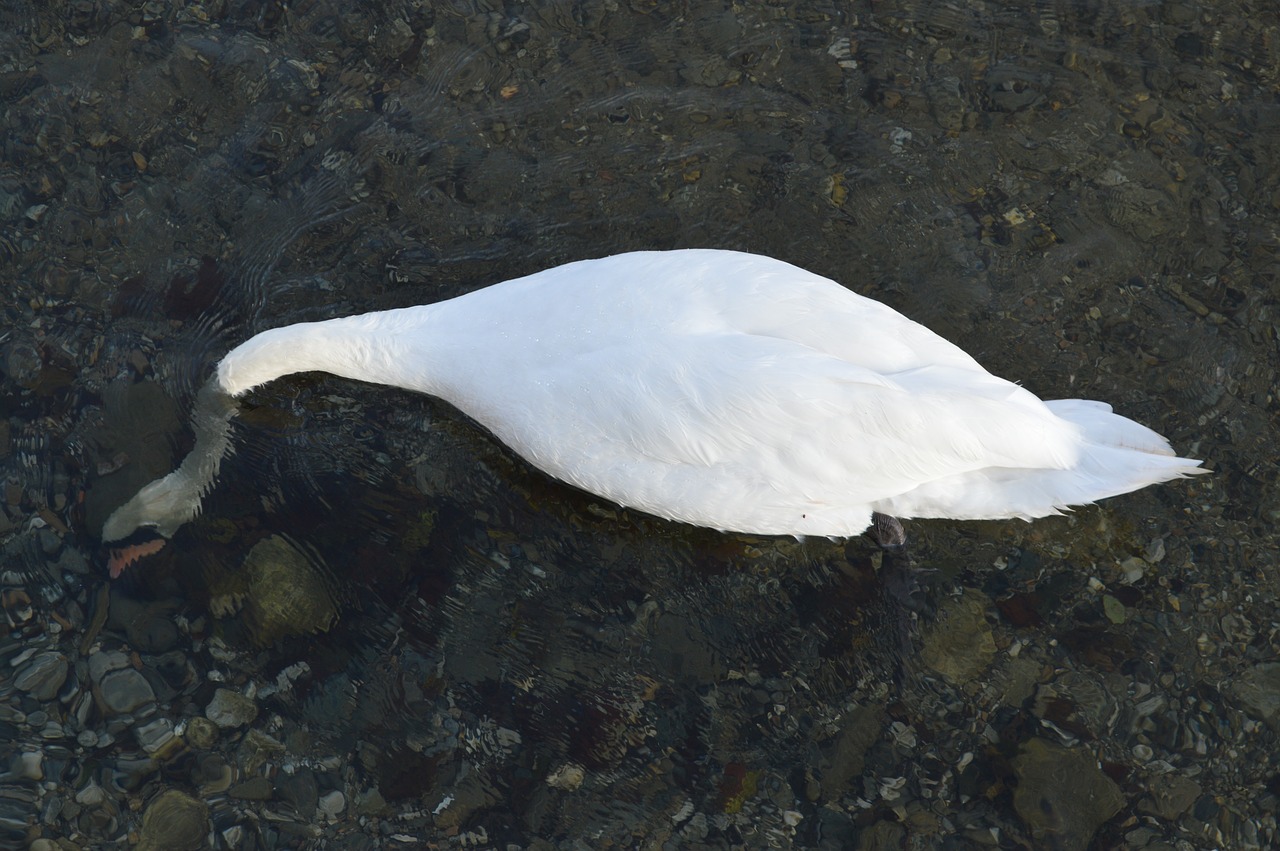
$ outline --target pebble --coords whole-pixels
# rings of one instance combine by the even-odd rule
[[[344,794],[338,790],[333,790],[321,796],[318,801],[318,810],[330,818],[335,818],[342,813],[346,806],[346,799]]]
[[[43,764],[44,754],[40,751],[24,751],[14,759],[11,771],[20,777],[36,781],[44,779]]]
[[[204,803],[176,790],[171,789],[160,793],[147,805],[137,846],[137,851],[194,851],[205,847],[205,838],[209,828],[208,808]]]
[[[1233,690],[1236,696],[1250,713],[1271,725],[1275,729],[1280,730],[1280,662],[1263,662],[1244,672],[1234,683]]]
[[[258,707],[250,698],[230,689],[218,688],[206,709],[205,716],[221,729],[232,729],[251,723],[258,715]]]
[[[167,748],[176,738],[172,721],[167,718],[158,718],[137,728],[135,732],[139,745],[150,755],[155,755]]]
[[[90,679],[96,683],[100,682],[104,675],[111,671],[130,667],[129,655],[120,651],[98,651],[90,654],[88,658],[88,671]]]
[[[106,794],[102,787],[91,780],[87,785],[77,792],[75,799],[76,803],[88,807],[95,807],[101,804],[106,798]]]
[[[34,654],[14,679],[14,684],[17,688],[30,694],[35,700],[50,701],[57,695],[66,679],[69,668],[67,657],[60,652],[53,650],[43,650]]]
[[[318,786],[315,774],[310,768],[302,767],[291,774],[283,773],[277,778],[278,793],[282,799],[292,803],[298,814],[304,818],[309,819],[314,815],[318,805]]]
[[[218,726],[207,718],[198,716],[187,720],[183,734],[185,739],[189,745],[197,749],[206,750],[214,746],[219,734]]]
[[[112,671],[103,676],[96,690],[100,708],[108,715],[117,715],[129,713],[155,700],[155,694],[149,682],[139,671],[130,668]]]

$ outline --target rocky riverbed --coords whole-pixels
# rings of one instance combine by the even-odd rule
[[[1280,17],[1266,4],[830,2],[489,4],[73,1],[0,9],[0,274],[0,610],[0,846],[29,849],[712,848],[1271,848],[1280,788],[1280,661],[1276,394],[1280,240]],[[1042,396],[1099,398],[1159,431],[1215,472],[1032,524],[911,522],[910,566],[865,542],[794,541],[723,536],[630,513],[545,479],[441,402],[317,375],[276,383],[244,400],[231,456],[201,518],[115,583],[107,581],[98,535],[106,513],[187,452],[191,400],[213,362],[234,343],[272,325],[436,300],[566,261],[636,249],[692,246],[749,249],[803,265],[906,312]]]

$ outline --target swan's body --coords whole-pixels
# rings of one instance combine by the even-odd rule
[[[285,374],[316,370],[439,396],[467,413],[540,470],[597,495],[669,519],[724,530],[770,535],[850,536],[867,529],[874,511],[902,517],[1033,518],[1198,471],[1199,461],[1175,457],[1163,437],[1093,401],[1046,401],[986,371],[963,350],[886,306],[781,261],[731,251],[687,250],[635,253],[573,263],[435,304],[271,329],[234,348],[218,365],[214,383],[232,397]],[[183,480],[126,504],[106,524],[108,541],[148,524],[168,534],[197,511],[200,489]],[[183,488],[196,493],[194,507],[165,508]],[[184,479],[211,479],[212,473],[194,463]]]

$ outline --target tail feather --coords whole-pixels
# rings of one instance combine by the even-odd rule
[[[955,519],[998,519],[1012,517],[1031,519],[1060,513],[1072,506],[1084,505],[1172,479],[1206,473],[1201,461],[1176,456],[1167,440],[1150,429],[1113,412],[1107,404],[1083,400],[1057,400],[1046,403],[1055,414],[1080,428],[1077,462],[1065,469],[986,468],[927,483],[906,494],[873,505],[873,510],[902,517],[943,517]]]

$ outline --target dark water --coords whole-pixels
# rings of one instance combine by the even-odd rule
[[[1116,3],[381,4],[217,2],[184,6],[81,1],[3,7],[0,82],[6,130],[0,167],[0,369],[3,585],[0,828],[5,847],[100,847],[133,835],[152,848],[765,848],[1263,848],[1275,842],[1280,681],[1276,549],[1277,234],[1280,223],[1280,19],[1268,4]],[[246,400],[219,486],[169,548],[107,588],[96,537],[108,512],[188,450],[187,412],[212,363],[239,340],[278,324],[438,300],[563,262],[631,250],[698,246],[745,249],[789,260],[897,307],[1042,396],[1101,398],[1216,471],[1037,523],[909,523],[926,606],[917,619],[873,544],[726,537],[629,513],[545,479],[442,402],[316,375],[277,382]]]

